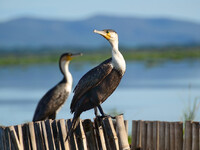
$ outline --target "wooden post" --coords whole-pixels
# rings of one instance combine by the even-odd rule
[[[20,146],[21,144],[21,149],[23,150],[24,148],[23,139],[22,126],[21,125],[17,125],[14,127],[19,140]]]
[[[5,149],[5,133],[4,128],[0,127],[0,149],[3,150]]]
[[[157,121],[153,122],[153,150],[159,150],[159,123],[160,122]],[[146,148],[147,147],[143,148],[146,149]]]
[[[199,150],[199,122],[193,122],[192,125],[192,150]]]
[[[151,121],[147,122],[147,147],[146,148],[150,150],[153,149],[153,122],[149,122]]]
[[[67,137],[69,138],[70,148],[70,149],[74,150],[78,150],[78,147],[75,135],[74,136],[74,132],[70,135],[72,136]],[[69,129],[70,128],[72,124],[72,120],[70,119],[68,119],[67,122],[67,128]]]
[[[56,149],[57,150],[61,150],[61,148],[59,136],[58,128],[57,124],[57,120],[53,120],[51,126],[52,124],[53,135],[55,143]]]
[[[51,124],[52,120],[46,120],[45,122],[47,137],[48,135],[48,142],[49,150],[55,150],[56,149],[53,136],[53,132],[51,126]]]
[[[137,139],[137,122],[139,121],[134,121],[133,119],[132,124],[132,137],[131,146],[131,150],[135,150],[136,149]]]
[[[103,118],[103,126],[104,132],[106,136],[106,140],[108,141],[109,145],[109,149],[114,150],[119,150],[119,147],[117,135],[114,129],[113,123],[110,117],[105,117],[107,118]]]
[[[185,150],[191,150],[192,148],[192,125],[191,121],[186,121],[185,126]]]
[[[98,121],[100,120],[97,118],[94,119],[96,131],[96,135],[98,146],[99,149],[103,150],[107,150],[106,145],[105,139],[102,126],[102,121]]]
[[[137,134],[136,141],[136,149],[141,149],[142,139],[142,128],[141,130],[142,125],[142,121],[140,119],[137,123],[137,131],[136,136]]]
[[[183,123],[181,122],[175,122],[175,149],[178,150],[182,150],[183,148]]]
[[[116,128],[118,135],[120,150],[130,150],[130,147],[129,146],[127,133],[124,122],[123,115],[119,115],[117,116],[116,117]]]
[[[47,150],[49,149],[48,138],[46,130],[45,122],[43,120],[41,123],[41,128],[42,134],[44,145]]]
[[[169,122],[165,122],[165,150],[170,150],[170,126]]]
[[[31,149],[30,145],[29,132],[28,128],[28,124],[23,124],[22,129],[23,137],[24,149],[26,150],[30,150]]]
[[[125,130],[126,128],[127,137],[128,139],[128,120],[124,120]]]
[[[95,136],[93,124],[90,119],[85,119],[87,120],[84,120],[82,124],[83,124],[83,126],[85,134],[87,141],[88,149],[91,150],[97,150],[98,148],[97,149],[97,144]]]
[[[159,127],[159,150],[163,150],[164,147],[165,149],[165,123],[164,122],[160,122]]]
[[[28,124],[29,130],[30,139],[31,147],[32,150],[36,150],[37,148],[36,143],[35,132],[33,122],[29,122]]]
[[[170,122],[170,150],[175,150],[175,123],[174,122]]]
[[[14,126],[11,126],[9,127],[11,139],[14,146],[14,149],[17,150],[22,150],[21,146],[18,139],[17,135],[15,131]]]
[[[67,135],[67,131],[65,123],[65,120],[64,119],[58,120],[57,126],[58,125],[59,134],[60,138],[58,139],[60,139],[61,149],[64,150],[68,150],[69,149],[69,145],[68,141],[69,140],[65,141]]]
[[[42,122],[39,121],[34,123],[35,133],[36,142],[37,148],[39,150],[45,150],[45,144],[43,138],[42,131],[40,123]]]

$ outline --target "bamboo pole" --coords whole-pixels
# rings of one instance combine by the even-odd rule
[[[91,121],[92,120],[87,119],[85,120],[84,120],[82,124],[83,124],[83,126],[86,138],[88,142],[87,141],[88,149],[91,150],[96,150],[98,149],[97,145],[97,141],[96,141],[94,129],[93,124]]]
[[[165,122],[165,150],[170,150],[170,126],[169,122]]]
[[[116,127],[118,135],[120,150],[130,150],[129,144],[128,141],[128,137],[124,122],[123,115],[119,115],[117,116],[116,117]]]
[[[136,149],[137,139],[137,122],[139,121],[134,121],[133,119],[132,124],[132,137],[131,146],[131,150],[135,150]]]
[[[76,139],[74,132],[70,135],[72,136],[67,137],[69,138],[70,148],[70,149],[74,150],[78,150],[78,147]],[[70,128],[72,124],[72,120],[70,119],[68,119],[67,122],[67,128],[69,129]]]
[[[175,150],[175,123],[174,122],[170,122],[170,150]]]
[[[106,135],[106,141],[108,141],[110,149],[113,150],[119,150],[119,147],[117,135],[114,129],[113,123],[110,117],[105,117],[107,118],[103,118],[102,123],[103,121],[103,126],[104,132]]]
[[[9,128],[11,140],[14,146],[14,149],[17,150],[22,150],[21,146],[18,139],[17,135],[15,131],[14,126],[10,126]]]
[[[69,140],[65,141],[67,135],[67,131],[65,123],[65,120],[63,119],[59,120],[58,121],[58,126],[60,138],[61,148],[63,150],[68,150],[69,149],[69,145],[68,141]]]
[[[191,121],[186,121],[185,126],[185,150],[191,150],[192,148],[192,125]]]
[[[192,150],[199,150],[199,122],[193,122],[192,125]]]
[[[48,142],[49,150],[55,150],[56,149],[54,140],[53,136],[53,132],[51,126],[51,124],[52,120],[46,120],[45,122],[47,137],[48,135]]]
[[[147,147],[145,147],[149,150],[153,149],[153,122],[147,122]]]
[[[159,125],[159,150],[163,150],[163,149],[165,146],[165,123],[164,122],[160,122]]]
[[[153,150],[159,150],[159,123],[160,122],[157,121],[153,122]],[[146,149],[146,147],[143,148]]]
[[[102,121],[98,121],[100,120],[97,118],[94,119],[94,120],[96,132],[96,135],[98,147],[100,150],[107,150],[106,145],[105,139],[102,126]]]

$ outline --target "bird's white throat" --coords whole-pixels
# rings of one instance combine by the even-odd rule
[[[118,41],[116,41],[118,40],[114,41],[111,43],[112,47],[112,64],[114,68],[120,71],[124,74],[126,69],[126,64],[123,56],[120,52],[118,48]]]
[[[69,71],[69,61],[64,61],[62,62],[61,63],[61,68],[67,81],[66,83],[66,87],[65,88],[66,92],[69,92],[70,94],[72,87],[73,79],[71,73]]]

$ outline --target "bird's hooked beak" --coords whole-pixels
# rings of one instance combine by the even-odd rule
[[[103,31],[94,30],[93,32],[101,35],[108,40],[110,40],[111,37],[109,31],[108,33],[103,30]]]
[[[84,54],[80,53],[75,53],[73,54],[69,55],[71,56],[67,56],[67,60],[72,60],[73,57],[82,56]]]

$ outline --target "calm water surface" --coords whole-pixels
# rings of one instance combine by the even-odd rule
[[[200,97],[200,61],[195,61],[191,62],[187,61],[183,61],[179,62],[168,62],[158,65],[149,68],[145,63],[139,62],[127,62],[127,70],[124,77],[116,91],[112,94],[102,106],[105,112],[109,112],[113,109],[117,109],[120,112],[124,113],[125,119],[132,120],[156,120],[175,121],[180,120],[182,112],[189,99],[195,99],[196,97]],[[34,65],[26,67],[17,66],[13,67],[0,67],[0,125],[10,125],[21,124],[28,121],[31,121],[37,104],[40,99],[45,93],[48,90],[56,84],[62,77],[57,65]],[[94,64],[82,64],[82,65],[71,63],[70,66],[70,70],[73,76],[75,85],[84,73],[96,65]],[[69,111],[69,107],[73,94],[71,94],[67,101],[57,116],[57,118],[71,118],[72,116]],[[82,113],[81,118],[94,118],[93,110]],[[200,114],[197,119],[200,119]]]

